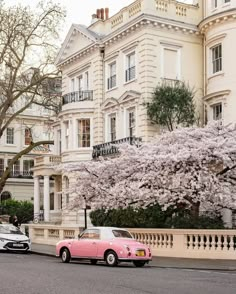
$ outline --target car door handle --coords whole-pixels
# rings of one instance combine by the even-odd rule
[[[97,243],[95,242],[91,243],[94,245]]]

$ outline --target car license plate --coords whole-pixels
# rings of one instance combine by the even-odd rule
[[[13,244],[13,247],[22,248],[24,247],[24,244]]]
[[[145,256],[145,251],[143,250],[138,250],[140,251],[136,251],[136,256],[142,257]]]

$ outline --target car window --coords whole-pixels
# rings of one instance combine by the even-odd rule
[[[12,225],[11,227],[11,225],[7,226],[1,226],[0,224],[0,233],[3,234],[12,234],[23,235],[23,233],[16,227]]]
[[[131,234],[127,231],[123,230],[112,230],[113,235],[117,238],[133,238]]]
[[[90,229],[86,230],[81,234],[80,239],[100,239],[100,234],[99,230],[95,229]]]

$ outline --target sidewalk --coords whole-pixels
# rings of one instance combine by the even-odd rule
[[[202,259],[195,259],[181,258],[159,257],[153,257],[153,261],[149,265],[161,268],[170,268],[191,269],[206,270],[229,271],[236,271],[236,261],[234,260],[224,260]],[[52,256],[55,256],[55,246],[49,245],[44,245],[32,243],[32,253],[37,254]]]

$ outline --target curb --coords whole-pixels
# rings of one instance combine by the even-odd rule
[[[151,261],[149,264],[150,268],[151,267],[163,269],[174,269],[179,270],[177,269],[187,270],[191,270],[206,271],[210,271],[223,272],[227,271],[228,272],[236,272],[236,267],[234,268],[209,268],[197,267],[179,266],[172,266],[168,265],[166,266],[154,264],[153,265]],[[42,252],[36,251],[31,251],[28,253],[42,256],[46,256],[56,258],[58,257],[55,254]]]

